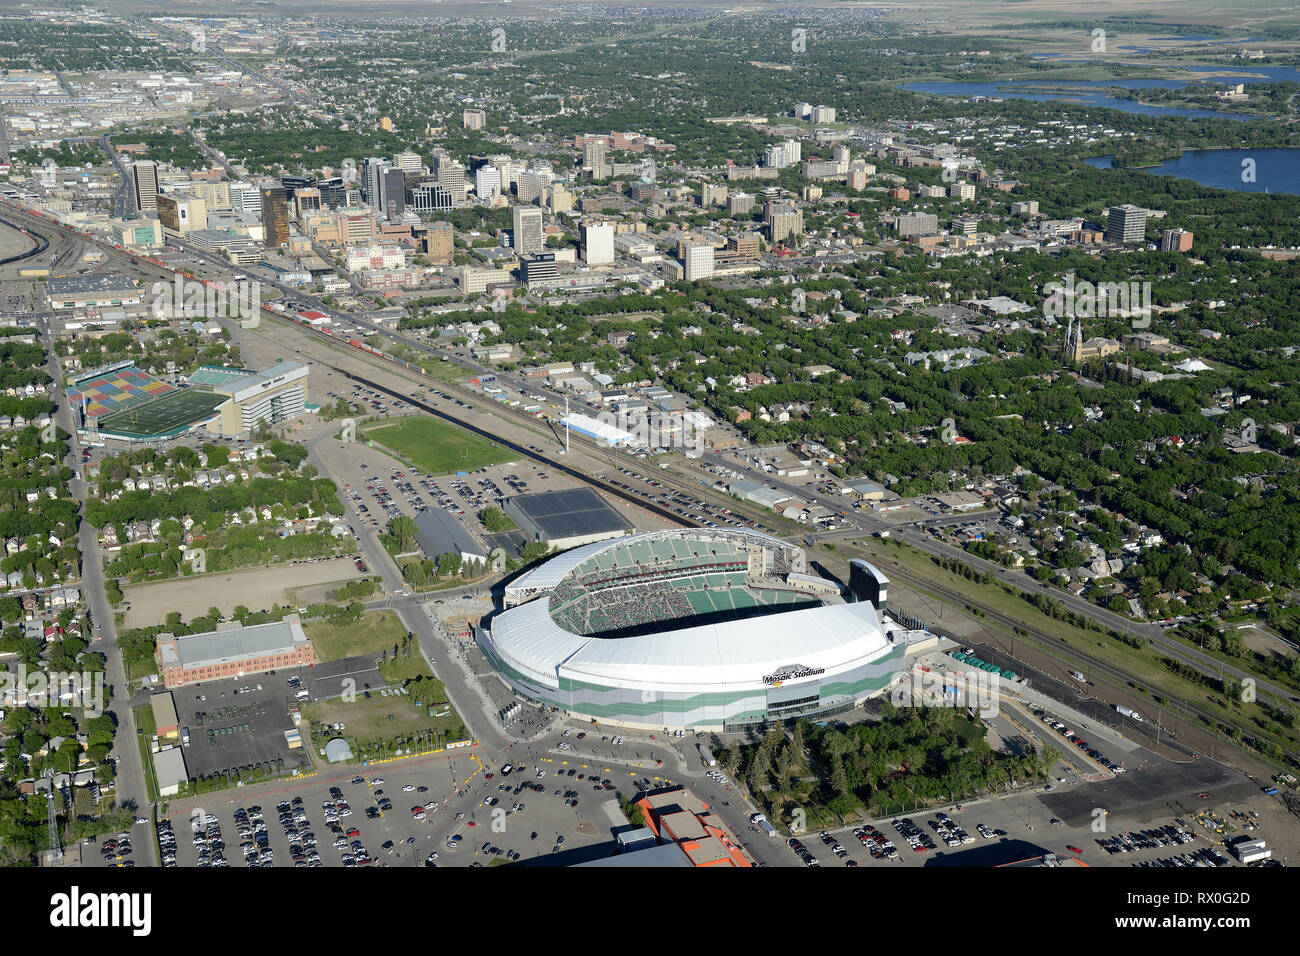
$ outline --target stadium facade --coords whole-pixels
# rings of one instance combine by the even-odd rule
[[[503,610],[475,637],[504,680],[522,697],[595,721],[653,729],[736,730],[777,720],[838,714],[889,687],[903,669],[909,643],[917,636],[892,624],[870,602],[844,601],[837,586],[807,574],[803,549],[770,536],[749,531],[693,529],[643,533],[582,546],[553,558],[507,585]]]

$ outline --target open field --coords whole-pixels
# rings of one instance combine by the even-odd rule
[[[390,651],[407,635],[394,611],[383,610],[365,614],[357,624],[337,624],[326,621],[312,621],[304,624],[304,632],[312,641],[318,661],[332,661],[369,653],[376,653],[386,650]]]
[[[391,424],[364,430],[366,439],[373,441],[426,474],[437,476],[472,470],[510,460],[515,456],[509,451],[453,426],[428,417],[416,416]]]
[[[293,589],[330,582],[338,582],[362,577],[350,558],[342,557],[316,562],[275,566],[133,585],[124,588],[125,599],[132,604],[121,625],[127,629],[142,627],[163,623],[170,612],[178,611],[184,620],[205,614],[214,605],[226,616],[237,606],[242,605],[254,611],[290,602]]]

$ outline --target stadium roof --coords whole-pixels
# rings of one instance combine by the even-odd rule
[[[575,488],[515,497],[508,500],[507,506],[528,530],[544,541],[553,541],[604,533],[631,530],[633,525],[591,488]]]
[[[511,665],[546,687],[559,688],[559,675],[595,684],[692,691],[727,685],[760,686],[789,666],[838,672],[879,656],[889,643],[875,608],[868,603],[833,604],[626,637],[583,636],[566,631],[551,618],[549,593],[496,616],[488,639]],[[575,549],[553,559],[513,584],[513,588],[552,587],[575,567],[601,550],[631,540],[624,538]]]
[[[227,367],[211,366],[201,366],[188,377],[189,384],[199,386],[225,386],[256,373],[251,370]]]

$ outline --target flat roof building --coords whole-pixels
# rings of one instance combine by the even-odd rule
[[[159,796],[171,796],[177,794],[181,786],[187,783],[189,778],[182,749],[174,746],[159,751],[152,755]]]
[[[151,695],[150,702],[156,732],[159,737],[174,738],[178,736],[179,730],[179,722],[173,696],[170,691]]]
[[[155,658],[166,688],[296,666],[308,666],[314,664],[314,650],[296,614],[290,614],[281,621],[244,627],[234,622],[218,626],[216,631],[179,637],[166,633],[158,635]]]
[[[742,846],[720,818],[710,811],[709,805],[691,791],[681,787],[670,790],[646,794],[635,803],[643,811],[647,824],[660,839],[674,843],[681,849],[694,867],[751,867],[755,864],[747,857]]]
[[[486,561],[488,556],[485,549],[454,516],[438,508],[425,508],[415,516],[417,542],[428,559],[435,559],[440,555],[448,553],[458,554],[466,561]]]
[[[575,488],[514,497],[506,500],[505,511],[531,538],[545,543],[558,550],[562,550],[623,535],[633,529],[633,525],[591,488]]]

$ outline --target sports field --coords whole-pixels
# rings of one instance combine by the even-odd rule
[[[476,469],[511,460],[515,456],[509,450],[456,427],[429,417],[413,416],[391,424],[363,430],[363,436],[426,474],[438,476]]]
[[[143,438],[171,433],[208,417],[217,406],[229,397],[198,389],[178,389],[146,403],[99,418],[98,426],[101,432],[126,435]]]

